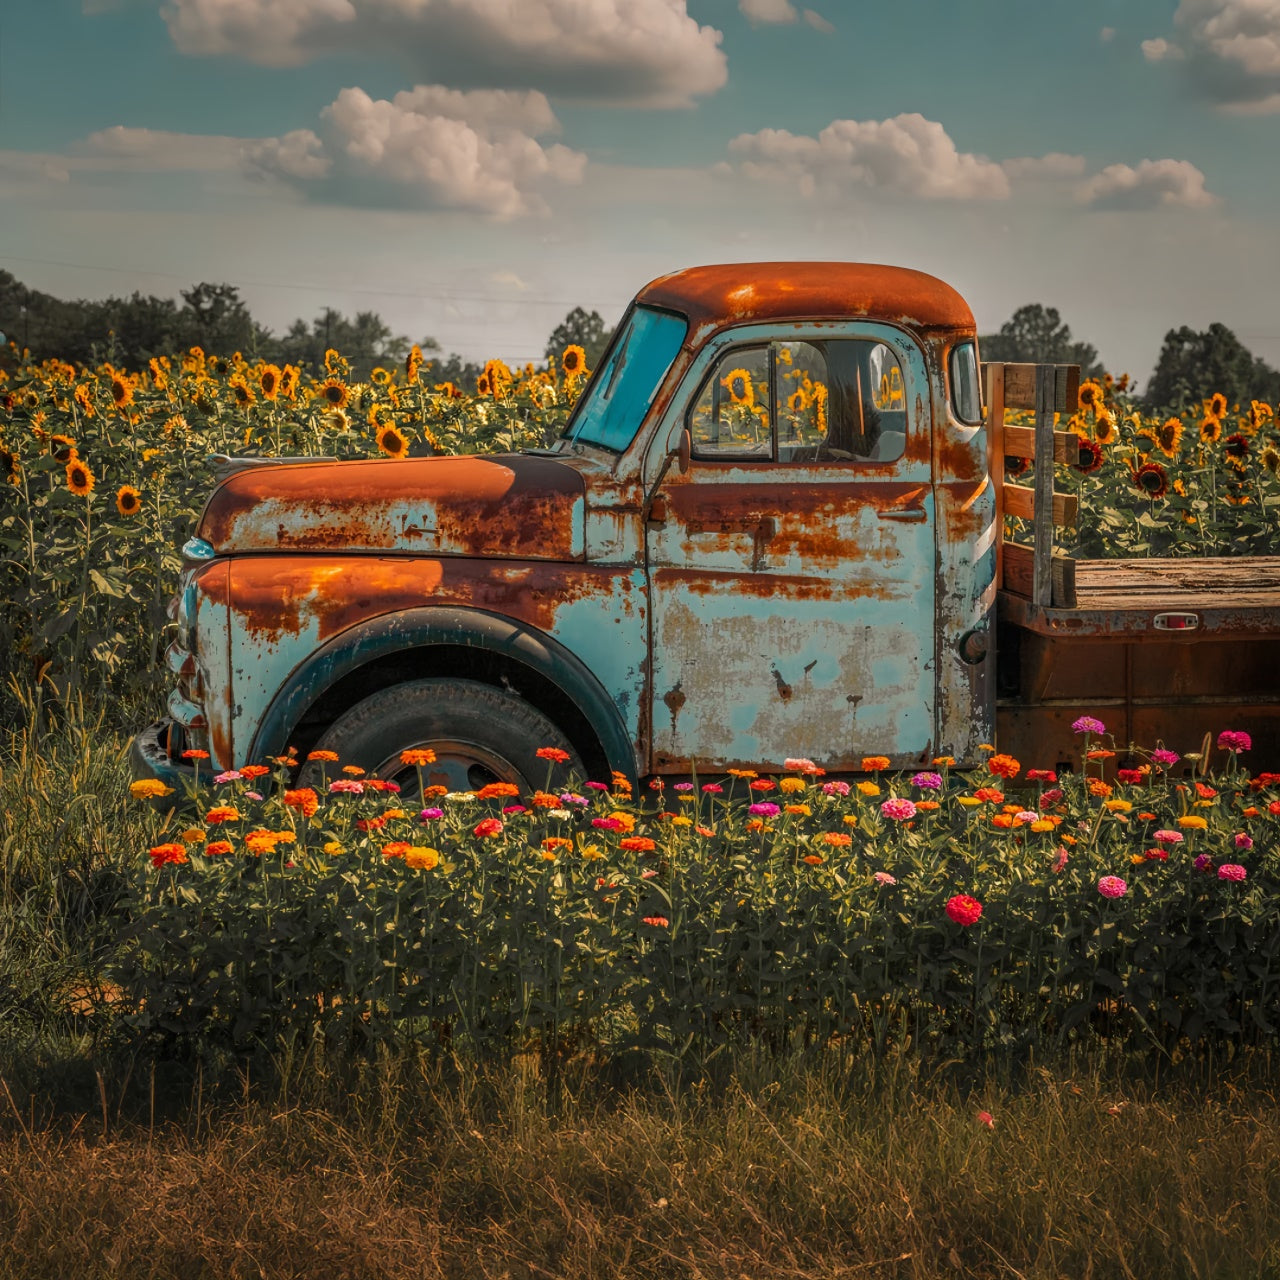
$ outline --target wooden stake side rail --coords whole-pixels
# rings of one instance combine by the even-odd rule
[[[997,584],[1004,589],[1027,598],[1040,607],[1073,608],[1076,602],[1075,577],[1070,558],[1054,554],[1054,528],[1074,525],[1079,514],[1077,497],[1054,490],[1054,464],[1078,462],[1078,441],[1074,433],[1054,431],[1055,414],[1072,414],[1078,406],[1080,366],[989,363],[983,366],[987,411],[989,466],[1000,511],[1032,522],[1033,548],[1026,548],[1001,540],[997,554]],[[1033,459],[1033,486],[1003,484],[1005,455]],[[1007,408],[1035,410],[1035,427],[1005,427],[1004,416]]]

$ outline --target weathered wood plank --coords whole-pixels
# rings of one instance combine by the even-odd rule
[[[1019,364],[1007,363],[1003,365],[1004,391],[1004,407],[1011,409],[1036,409],[1036,364]],[[1055,384],[1054,411],[1061,413],[1074,413],[1078,407],[1080,372],[1078,365],[1057,365],[1055,369]]]
[[[1003,488],[1004,508],[1007,513],[1029,521],[1035,519],[1035,491],[1028,486],[1005,484]],[[1076,496],[1054,492],[1053,498],[1053,525],[1063,527],[1075,524],[1078,512],[1078,500]]]
[[[1003,430],[1004,453],[1009,456],[1028,458],[1034,457],[1035,445],[1035,429],[1030,427],[1005,426]],[[1056,463],[1067,464],[1076,464],[1079,460],[1079,437],[1073,432],[1054,431],[1054,459]]]
[[[1032,549],[1006,540],[1002,547],[1003,588],[1028,599],[1033,599],[1034,579],[1034,553]],[[1076,562],[1067,555],[1054,555],[1051,560],[1052,608],[1075,608],[1077,603],[1076,580]]]

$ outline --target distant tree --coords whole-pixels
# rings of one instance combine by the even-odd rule
[[[1089,344],[1073,340],[1069,326],[1063,323],[1057,308],[1047,308],[1040,304],[1029,304],[1019,308],[1001,328],[998,334],[979,336],[979,349],[982,360],[997,362],[1079,364],[1084,377],[1100,376],[1103,372],[1096,348]]]
[[[421,375],[421,380],[431,386],[440,385],[448,382],[469,394],[475,392],[477,383],[485,366],[476,362],[466,360],[456,353],[451,353],[446,357],[437,357],[429,360],[425,366]]]
[[[257,350],[260,340],[269,340],[269,332],[256,325],[236,287],[228,284],[201,283],[181,293],[185,314],[194,340],[209,354],[229,355],[236,350],[247,355]]]
[[[1252,398],[1274,403],[1280,396],[1280,373],[1252,354],[1225,325],[1214,323],[1201,333],[1185,326],[1167,333],[1145,397],[1149,409],[1172,408],[1180,411],[1189,404],[1197,404],[1217,392],[1221,392],[1230,404],[1248,404]]]
[[[350,364],[352,378],[358,381],[366,380],[373,368],[379,365],[389,367],[403,362],[412,344],[408,337],[395,334],[375,311],[358,312],[353,321],[335,309],[326,307],[310,323],[297,319],[283,337],[274,341],[270,349],[274,357],[296,364],[317,375],[323,368],[324,352],[331,348],[337,350]],[[429,337],[417,343],[424,352],[438,351],[440,343]]]
[[[606,328],[604,320],[596,310],[589,312],[580,307],[575,307],[556,328],[548,338],[544,353],[547,358],[558,362],[566,348],[573,344],[580,345],[585,353],[587,368],[593,371],[602,356],[613,333],[612,329]]]

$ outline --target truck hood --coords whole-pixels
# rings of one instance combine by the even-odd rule
[[[220,553],[296,551],[333,553],[370,551],[567,561],[584,559],[585,483],[578,470],[550,457],[503,455],[259,465],[236,472],[218,486],[206,504],[197,533]]]

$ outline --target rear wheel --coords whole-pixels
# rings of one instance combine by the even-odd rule
[[[471,680],[436,678],[409,682],[381,689],[346,711],[324,732],[314,749],[336,752],[342,765],[359,765],[371,776],[397,782],[406,796],[417,791],[418,769],[400,762],[401,752],[412,749],[431,749],[437,760],[421,769],[423,784],[458,791],[476,790],[492,782],[514,783],[524,791],[566,780],[570,772],[584,773],[582,762],[562,732],[541,712],[513,693]],[[568,761],[556,762],[537,757],[538,749],[550,747],[569,753]],[[302,783],[315,786],[321,779],[320,767],[313,761],[304,767]]]

